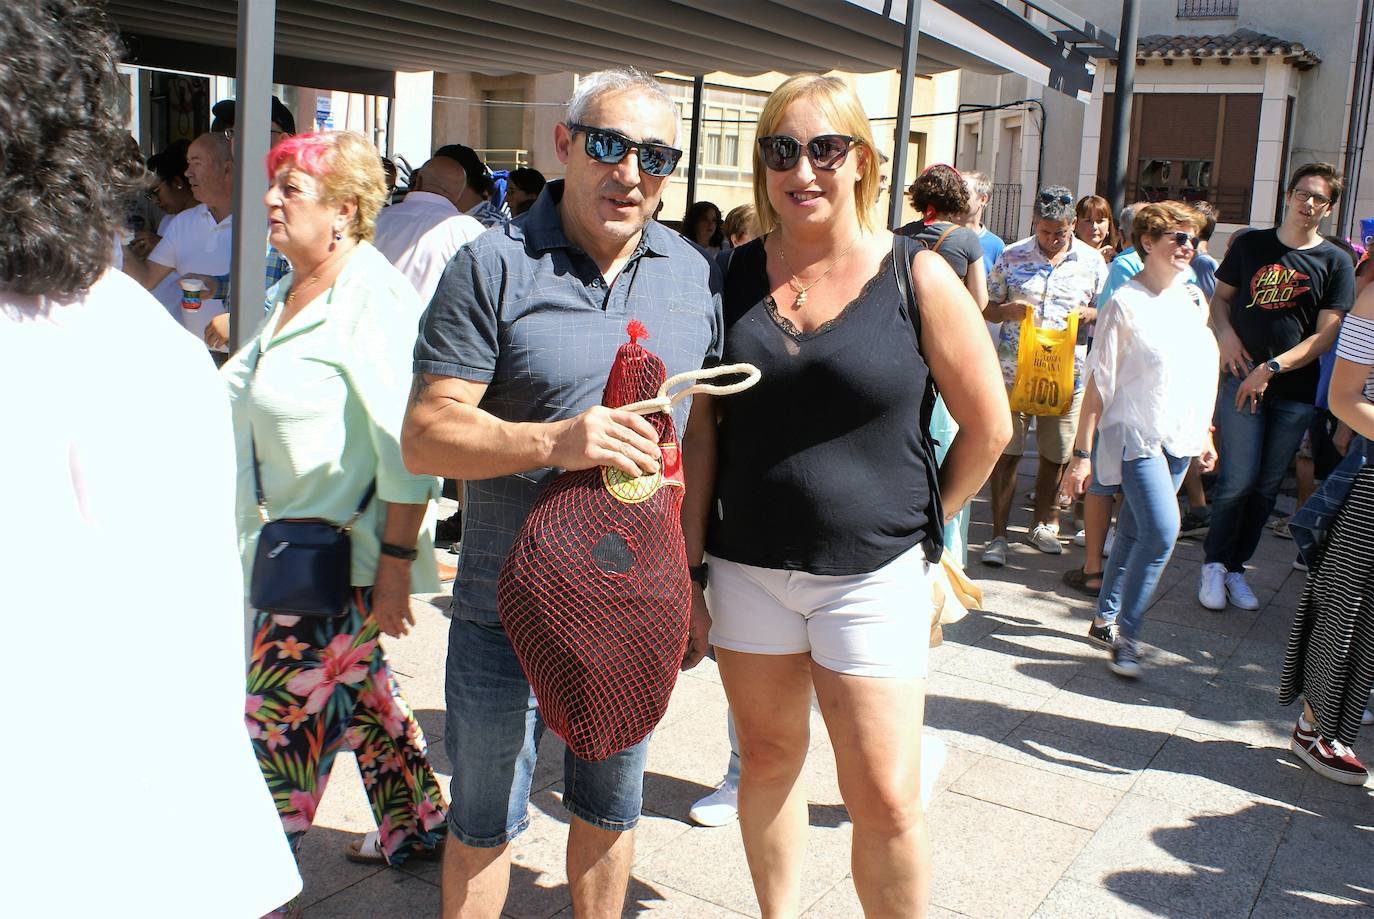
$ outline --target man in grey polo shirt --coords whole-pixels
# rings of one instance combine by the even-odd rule
[[[528,826],[527,805],[541,725],[530,689],[496,613],[496,579],[517,531],[542,488],[562,470],[612,466],[632,476],[656,471],[660,458],[654,429],[640,416],[599,406],[608,371],[631,318],[648,327],[648,347],[665,361],[669,375],[712,363],[720,354],[722,324],[716,270],[692,245],[651,219],[676,160],[677,107],[652,78],[631,70],[611,70],[583,78],[554,137],[567,179],[549,183],[530,211],[505,228],[486,233],[458,253],[447,266],[422,324],[415,352],[415,382],[401,443],[409,468],[464,481],[463,547],[455,586],[446,678],[446,743],[454,774],[443,878],[443,917],[498,917],[505,900],[509,876],[509,841]],[[600,763],[565,757],[564,805],[572,814],[567,861],[574,911],[580,917],[621,915],[641,800],[647,740]],[[687,667],[706,649],[701,623],[694,622]],[[687,402],[672,409],[677,428],[686,438]]]

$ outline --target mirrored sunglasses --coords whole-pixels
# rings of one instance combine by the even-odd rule
[[[1071,195],[1063,194],[1057,195],[1042,191],[1039,195],[1040,202],[1044,204],[1052,204],[1057,202],[1062,205],[1071,205],[1075,202]]]
[[[770,135],[757,139],[761,159],[766,168],[773,171],[788,171],[796,166],[804,150],[815,168],[827,171],[837,170],[844,162],[851,147],[860,142],[851,136],[839,134],[825,134],[814,137],[804,145],[797,139],[787,135]]]
[[[619,164],[632,149],[637,151],[640,169],[651,176],[662,177],[672,174],[682,154],[682,150],[658,143],[636,141],[616,131],[570,122],[567,126],[574,135],[581,131],[585,137],[585,151],[590,158],[605,164]]]

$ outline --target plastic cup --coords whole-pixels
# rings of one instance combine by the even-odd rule
[[[181,301],[182,308],[186,310],[197,310],[201,307],[205,285],[202,280],[193,278],[181,278],[180,283],[182,292]]]

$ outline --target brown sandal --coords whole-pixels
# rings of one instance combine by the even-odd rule
[[[1085,596],[1095,598],[1099,596],[1103,581],[1103,572],[1088,573],[1083,568],[1065,571],[1062,578],[1065,584]]]

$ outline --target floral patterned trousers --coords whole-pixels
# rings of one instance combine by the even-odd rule
[[[358,589],[346,615],[331,620],[257,613],[244,711],[257,758],[294,851],[311,825],[341,743],[346,741],[356,755],[371,808],[380,830],[381,851],[389,864],[398,865],[417,849],[432,849],[444,838],[446,814],[442,792],[427,759],[426,741],[385,660],[375,619],[366,609],[368,594]]]

